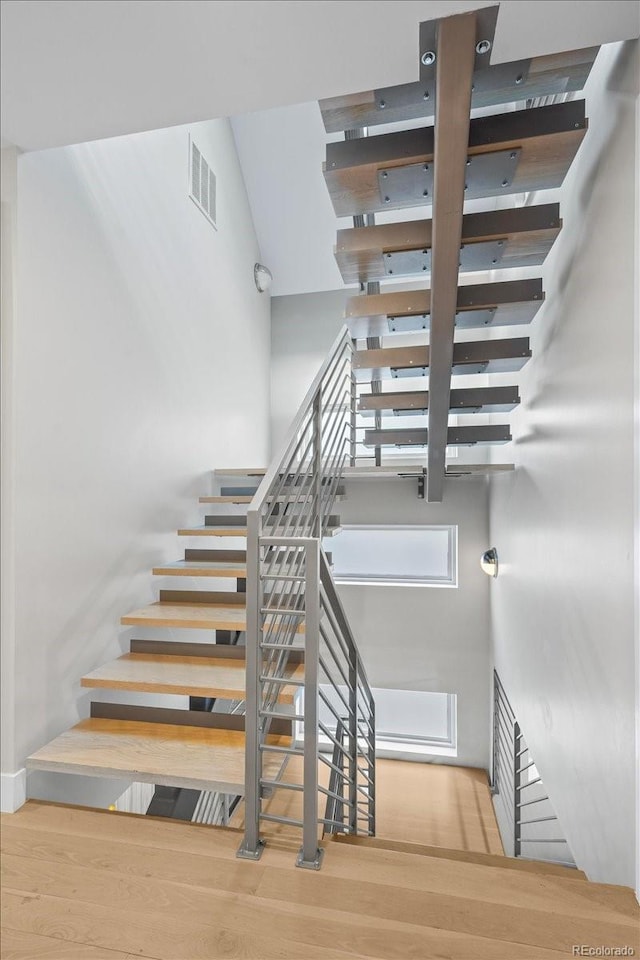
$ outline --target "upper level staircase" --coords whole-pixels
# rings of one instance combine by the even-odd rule
[[[452,386],[452,378],[516,374],[532,356],[526,327],[537,317],[545,298],[541,276],[530,274],[544,263],[562,227],[559,204],[536,202],[536,192],[561,187],[588,128],[584,100],[573,98],[586,81],[598,47],[494,65],[491,58],[498,5],[420,24],[419,79],[400,85],[320,101],[324,126],[333,139],[327,143],[323,177],[337,217],[353,217],[353,228],[338,230],[335,257],[345,285],[359,284],[361,293],[346,301],[345,322],[357,345],[354,364],[359,384],[370,384],[370,393],[359,386],[358,461],[381,469],[391,464],[390,447],[407,447],[414,458],[424,450],[424,494],[429,501],[442,501],[447,452],[456,457],[455,447],[509,443],[512,434],[506,416],[486,421],[485,415],[506,414],[520,403],[519,390],[513,380]],[[391,222],[390,213],[424,209],[422,218]],[[428,378],[428,388],[396,383],[405,378]],[[419,419],[408,425],[404,419],[409,414]]]

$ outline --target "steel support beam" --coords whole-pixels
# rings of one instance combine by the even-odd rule
[[[476,37],[476,14],[472,12],[441,19],[437,29],[435,126],[434,137],[434,184],[432,232],[431,316],[428,426],[429,442],[427,458],[427,501],[440,502],[443,498],[454,335],[465,182]]]

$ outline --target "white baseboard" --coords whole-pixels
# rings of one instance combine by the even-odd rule
[[[0,800],[0,808],[2,813],[12,813],[17,811],[26,801],[26,769],[22,768],[13,774],[8,774],[2,773],[0,776],[1,795]]]

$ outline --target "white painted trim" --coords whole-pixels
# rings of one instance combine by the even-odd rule
[[[2,813],[13,813],[23,806],[26,801],[26,769],[22,768],[13,774],[2,773],[0,776],[1,796],[0,801],[0,808]]]

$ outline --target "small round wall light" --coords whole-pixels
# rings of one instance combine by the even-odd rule
[[[260,263],[255,263],[254,268],[254,279],[257,290],[261,293],[266,292],[271,287],[272,281],[272,275],[269,269]]]
[[[498,577],[498,554],[496,548],[490,548],[481,556],[480,563],[482,570],[488,575],[494,578]]]

